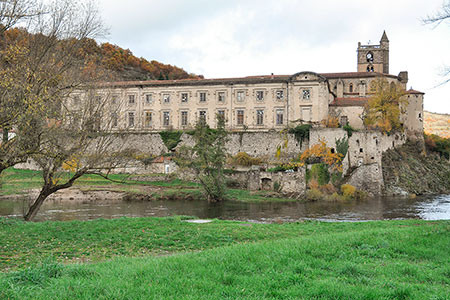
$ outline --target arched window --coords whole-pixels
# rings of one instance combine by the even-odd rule
[[[396,90],[396,86],[394,82],[391,82],[390,85],[390,91],[393,92]]]
[[[352,93],[353,91],[353,85],[351,82],[349,85],[349,92]]]
[[[373,65],[368,65],[367,68],[367,72],[374,72],[374,68]]]

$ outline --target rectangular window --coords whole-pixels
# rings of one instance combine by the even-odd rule
[[[152,94],[146,94],[145,99],[145,103],[147,104],[151,104],[152,102]]]
[[[264,91],[256,91],[256,98],[259,102],[260,101],[264,100]]]
[[[245,95],[244,91],[238,91],[237,94],[237,101],[241,102],[244,101],[245,97]]]
[[[169,126],[170,122],[170,112],[166,111],[164,112],[163,113],[163,126]]]
[[[218,92],[218,101],[221,102],[225,102],[225,92]]]
[[[181,114],[181,125],[183,126],[187,126],[188,124],[188,112],[186,111],[182,111]]]
[[[206,111],[199,111],[199,120],[206,121]]]
[[[113,127],[117,127],[118,125],[118,118],[117,113],[112,113],[111,116],[111,126]]]
[[[244,110],[237,110],[237,125],[243,125],[244,123]]]
[[[130,104],[134,104],[135,102],[135,95],[128,95],[128,101],[129,99],[128,103]]]
[[[182,93],[181,96],[181,102],[185,103],[188,102],[188,94],[186,93]]]
[[[128,126],[130,127],[134,127],[135,123],[135,113],[133,112],[128,112]]]
[[[310,91],[309,89],[305,89],[303,90],[302,91],[302,96],[303,100],[310,100]]]
[[[284,92],[283,90],[280,90],[276,91],[276,99],[279,100],[283,100],[284,96]]]
[[[276,125],[283,125],[284,121],[284,111],[283,109],[279,109],[277,110],[276,111]]]
[[[146,127],[151,127],[152,125],[152,112],[145,112],[144,125]]]
[[[264,121],[264,110],[258,110],[256,111],[257,117],[257,125],[263,125]]]
[[[223,117],[224,119],[225,115],[225,110],[218,110],[217,113],[219,117]]]
[[[166,103],[170,103],[170,95],[168,94],[163,94],[163,102]]]
[[[200,95],[200,102],[206,102],[206,92],[200,92],[199,97]]]

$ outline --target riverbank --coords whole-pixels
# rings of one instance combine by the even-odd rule
[[[429,222],[416,220],[351,223],[325,223],[313,221],[279,224],[256,224],[215,220],[204,224],[188,223],[184,217],[146,218],[85,221],[28,223],[0,218],[1,262],[0,299],[142,299],[160,298],[173,299],[234,299],[295,298],[374,299],[448,299],[450,295],[450,254],[447,249],[450,242],[450,221],[437,221]]]
[[[139,180],[139,176],[126,174],[113,174],[109,176],[113,181],[109,180],[97,175],[85,175],[78,179],[72,188],[59,191],[54,195],[50,196],[49,199],[68,200],[88,200],[91,198],[95,200],[107,199],[111,198],[111,193],[114,193],[114,199],[116,198],[127,201],[175,200],[184,200],[203,199],[203,196],[197,183],[185,181],[168,177],[164,180],[161,180],[162,174],[152,174],[142,175],[143,180]],[[11,168],[4,171],[1,178],[0,197],[5,196],[14,197],[18,195],[34,195],[38,192],[42,182],[41,171],[25,170]],[[253,192],[246,190],[229,188],[228,191],[229,198],[236,201],[249,202],[288,202],[297,201],[297,199],[287,198],[272,192],[264,191]],[[153,176],[158,179],[154,181],[149,180]]]

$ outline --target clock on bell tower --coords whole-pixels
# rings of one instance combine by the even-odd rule
[[[388,74],[389,72],[389,41],[385,32],[384,31],[379,45],[362,45],[359,41],[357,52],[357,72],[376,72]]]

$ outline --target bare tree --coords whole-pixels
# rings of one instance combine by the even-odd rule
[[[32,159],[41,167],[44,182],[37,198],[32,200],[24,218],[28,221],[33,219],[48,196],[60,190],[71,187],[77,179],[86,174],[98,174],[107,178],[111,170],[119,166],[123,166],[124,160],[121,147],[124,143],[121,137],[110,130],[116,123],[114,116],[120,111],[120,106],[112,103],[110,93],[103,91],[99,93],[97,89],[93,88],[83,92],[80,99],[78,104],[73,104],[70,96],[61,108],[61,118],[48,123],[46,131],[42,136],[39,151],[31,155]]]
[[[450,1],[448,0],[447,0],[443,2],[441,9],[437,12],[431,15],[429,15],[422,21],[426,24],[434,24],[438,25],[442,22],[446,20],[450,19]]]
[[[443,22],[450,20],[450,0],[445,0],[442,5],[440,9],[440,10],[433,14],[428,16],[422,20],[424,24],[433,24],[436,26],[435,27],[439,25]],[[448,83],[450,80],[449,75],[450,77],[450,66],[444,66],[441,74],[444,79],[444,81],[438,85],[442,85]]]
[[[3,27],[10,29],[2,32],[0,42],[0,127],[3,133],[0,148],[0,173],[5,169],[20,162],[24,162],[32,154],[39,150],[40,141],[47,128],[47,121],[58,117],[63,100],[75,89],[88,83],[98,81],[104,78],[105,72],[88,70],[92,66],[86,65],[82,52],[85,40],[101,36],[105,31],[93,2],[86,2],[79,4],[70,0],[55,1],[47,5],[41,5],[38,10],[29,8],[37,1],[0,1],[3,17],[6,23]],[[25,28],[10,28],[15,24],[24,20]],[[10,138],[13,130],[14,137]]]
[[[43,9],[42,2],[34,0],[0,0],[0,35],[5,31],[14,26],[18,23],[28,20],[39,15],[43,13]]]

